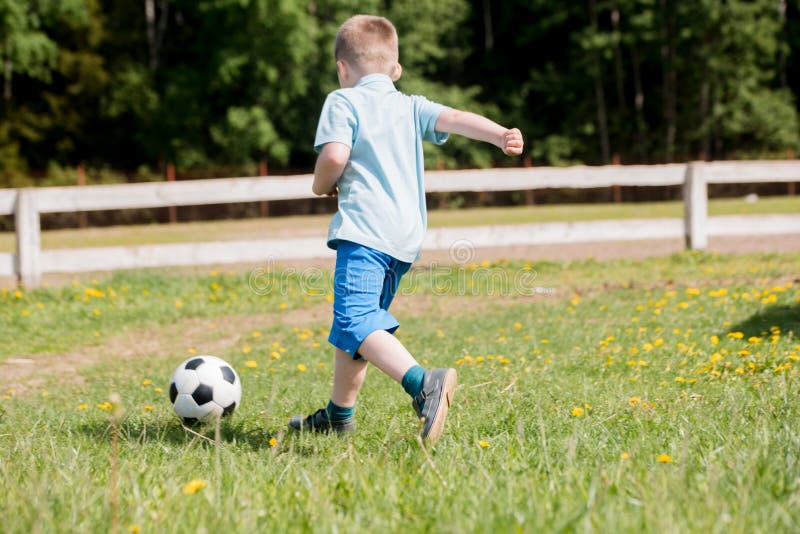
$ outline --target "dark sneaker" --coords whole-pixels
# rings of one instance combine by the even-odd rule
[[[422,391],[413,400],[412,404],[418,416],[424,420],[424,426],[420,435],[431,444],[438,440],[442,433],[447,414],[452,401],[457,382],[457,371],[451,368],[447,369],[440,368],[426,371],[424,377]]]
[[[289,423],[289,427],[298,431],[310,431],[327,433],[328,432],[334,432],[340,435],[355,432],[355,424],[352,418],[341,421],[331,421],[325,408],[316,411],[314,414],[306,416],[295,416],[290,419]]]

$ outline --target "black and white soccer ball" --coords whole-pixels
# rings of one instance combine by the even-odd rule
[[[232,414],[241,401],[241,382],[235,370],[222,359],[207,355],[201,355],[187,359],[178,366],[170,379],[169,398],[177,415],[185,423],[207,422]]]

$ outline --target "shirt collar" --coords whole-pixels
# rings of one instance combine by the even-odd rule
[[[364,76],[356,83],[356,87],[374,83],[384,84],[388,84],[393,87],[395,87],[390,77],[385,74],[379,73],[373,73]]]

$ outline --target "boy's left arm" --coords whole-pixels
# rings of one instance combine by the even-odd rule
[[[321,149],[316,161],[314,172],[314,181],[312,187],[313,193],[317,195],[331,195],[335,194],[335,187],[338,180],[341,176],[348,162],[351,151],[350,147],[344,144],[336,142],[327,142]]]
[[[521,132],[517,128],[508,129],[480,115],[469,112],[448,108],[439,113],[434,129],[439,132],[458,134],[474,139],[490,143],[498,147],[507,155],[518,155],[522,153],[524,144]]]

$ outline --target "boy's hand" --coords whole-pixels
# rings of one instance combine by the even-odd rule
[[[524,144],[521,132],[516,127],[505,131],[503,135],[501,149],[507,155],[519,155],[522,153]]]

